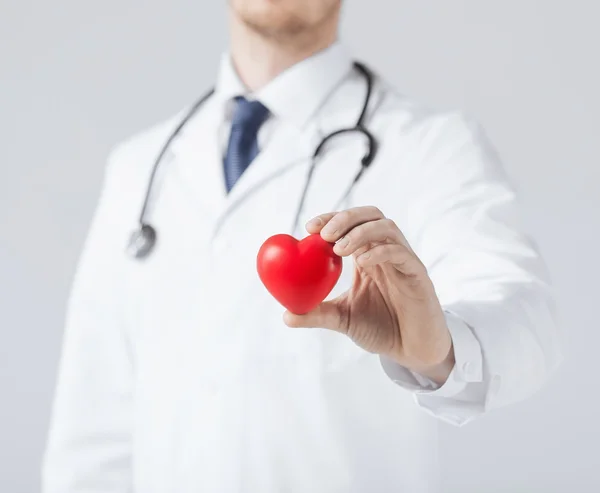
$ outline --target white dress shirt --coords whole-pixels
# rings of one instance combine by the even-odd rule
[[[365,123],[379,141],[378,157],[354,188],[344,207],[375,205],[396,222],[427,269],[442,305],[453,341],[456,363],[446,383],[439,387],[393,362],[365,352],[342,334],[318,329],[291,329],[282,324],[282,307],[265,291],[255,271],[256,253],[265,238],[289,230],[315,146],[326,133],[354,124],[361,109],[366,86],[343,45],[338,43],[285,71],[256,94],[248,95],[226,55],[222,58],[215,93],[174,142],[159,171],[146,218],[159,232],[154,254],[139,263],[123,253],[131,230],[135,228],[154,158],[180,120],[181,114],[126,141],[111,153],[100,200],[76,274],[69,303],[64,344],[43,475],[44,493],[189,492],[333,493],[438,492],[435,419],[460,426],[489,411],[526,398],[540,388],[561,359],[551,293],[543,260],[521,225],[516,195],[480,126],[462,112],[438,113],[395,91],[378,77]],[[240,94],[259,99],[272,113],[258,137],[261,151],[228,195],[224,183],[223,152],[229,131],[231,99]],[[317,167],[300,220],[329,211],[355,175],[365,143],[351,134],[331,142]],[[352,285],[353,259],[345,257],[342,275],[331,296],[338,296]]]

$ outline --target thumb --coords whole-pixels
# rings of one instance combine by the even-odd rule
[[[301,315],[292,313],[289,310],[284,313],[283,318],[284,322],[287,326],[295,328],[299,327],[306,328],[325,328],[342,332],[341,321],[341,308],[339,303],[334,300],[330,300],[322,303],[310,312]]]

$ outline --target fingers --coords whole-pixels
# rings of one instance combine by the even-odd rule
[[[307,223],[307,231],[312,234],[320,233],[324,240],[335,243],[334,252],[341,257],[354,255],[358,265],[366,267],[384,263],[390,263],[407,275],[417,275],[422,274],[425,268],[394,221],[386,217],[376,206],[366,206],[348,209],[340,212],[330,212],[316,217]]]
[[[313,218],[306,223],[306,228],[307,232],[311,234],[315,234],[319,233],[322,229],[338,212],[329,212],[331,213],[322,214]]]
[[[310,234],[320,233],[324,240],[334,243],[338,240],[351,229],[356,226],[365,222],[381,219],[385,217],[379,209],[373,206],[367,206],[348,209],[340,212],[332,212],[317,216],[307,223],[306,228]]]
[[[414,253],[403,245],[397,244],[379,244],[367,250],[356,257],[356,263],[362,267],[369,267],[381,264],[391,264],[399,271],[408,276],[415,277],[426,275],[426,269],[422,263]]]
[[[343,332],[341,325],[342,320],[340,306],[333,301],[328,301],[322,303],[316,308],[310,312],[302,315],[294,314],[287,310],[283,316],[284,323],[290,327],[317,328],[325,328],[337,331]]]
[[[405,244],[404,237],[394,222],[390,219],[385,218],[360,224],[352,229],[337,242],[334,247],[334,252],[340,256],[347,256],[355,254],[362,253],[361,250],[373,243],[384,243]]]

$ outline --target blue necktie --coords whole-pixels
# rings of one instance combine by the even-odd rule
[[[227,192],[229,192],[259,152],[257,139],[258,131],[269,115],[269,111],[263,104],[258,101],[249,101],[242,97],[236,97],[229,140],[226,154],[224,160],[224,169]]]

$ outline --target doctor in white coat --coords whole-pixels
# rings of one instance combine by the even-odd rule
[[[355,493],[438,492],[436,437],[437,420],[460,426],[489,411],[523,399],[539,389],[560,360],[552,299],[543,262],[521,226],[516,195],[480,126],[460,112],[436,112],[399,93],[376,76],[364,123],[379,143],[377,156],[340,207],[333,210],[358,171],[366,140],[353,133],[333,139],[317,162],[297,229],[290,231],[315,147],[326,133],[355,124],[365,97],[365,81],[337,36],[341,0],[230,0],[230,50],[223,56],[213,93],[170,145],[158,170],[146,213],[159,238],[147,259],[132,259],[126,252],[127,241],[139,218],[154,160],[182,117],[181,113],[118,146],[109,158],[101,197],[75,277],[69,304],[58,383],[43,471],[44,493]],[[293,232],[298,238],[317,232],[343,257],[343,273],[329,299],[304,316],[286,312],[262,285],[256,271],[256,254],[270,235]]]

